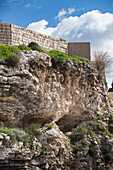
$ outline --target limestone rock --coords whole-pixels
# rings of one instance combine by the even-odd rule
[[[108,112],[109,106],[108,97],[104,94],[106,94],[106,90],[104,82],[99,82],[97,78],[97,73],[92,67],[85,63],[67,60],[64,64],[59,64],[55,69],[52,65],[50,57],[47,54],[36,51],[27,51],[25,52],[20,52],[21,61],[18,68],[12,68],[6,65],[2,64],[0,66],[0,120],[4,121],[6,125],[17,126],[26,126],[33,122],[43,124],[55,121],[63,131],[67,131],[71,129],[84,120],[89,120],[93,118],[97,115]]]

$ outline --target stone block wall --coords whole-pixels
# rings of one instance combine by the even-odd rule
[[[0,45],[4,44],[5,45],[15,45],[24,44],[28,45],[29,43],[33,41],[38,43],[43,49],[47,51],[52,50],[58,50],[64,52],[70,56],[79,56],[85,58],[89,60],[91,60],[90,55],[90,43],[88,42],[82,42],[76,43],[78,42],[69,43],[62,39],[58,39],[39,33],[38,33],[34,31],[11,24],[4,23],[0,23]]]
[[[0,45],[4,44],[7,45],[12,45],[12,41],[11,28],[11,24],[1,23],[0,24]]]
[[[10,45],[15,45],[24,44],[28,45],[29,43],[33,41],[38,43],[42,48],[48,51],[51,50],[58,50],[63,52],[68,53],[68,44],[65,40],[61,39],[52,38],[52,37],[38,33],[34,31],[23,28],[12,24],[0,23],[0,46],[1,44]]]

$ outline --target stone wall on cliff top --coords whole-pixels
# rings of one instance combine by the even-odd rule
[[[57,39],[49,36],[38,33],[34,31],[23,28],[12,24],[2,23],[0,23],[0,45],[4,44],[7,45],[15,45],[24,44],[28,45],[29,43],[33,41],[38,43],[43,49],[47,51],[52,50],[58,50],[63,52],[68,53],[68,44],[65,40],[61,39]]]
[[[53,67],[50,57],[47,54],[36,51],[28,51],[24,52],[20,52],[21,61],[18,68],[11,68],[5,63],[0,63],[0,121],[4,121],[6,125],[17,126],[26,126],[30,123],[38,123],[42,124],[50,122],[54,120],[63,131],[67,131],[72,128],[77,126],[80,122],[94,118],[98,115],[102,115],[109,111],[109,104],[106,89],[104,82],[98,80],[97,76],[97,72],[90,66],[88,64],[74,61],[66,60],[66,62]]]

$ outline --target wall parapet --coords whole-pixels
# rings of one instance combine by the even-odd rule
[[[0,45],[4,44],[5,45],[15,45],[24,44],[28,45],[30,42],[34,41],[38,43],[42,48],[48,51],[51,50],[58,50],[63,52],[68,53],[68,42],[62,39],[58,39],[45,35],[36,32],[22,27],[11,24],[4,23],[0,23]]]

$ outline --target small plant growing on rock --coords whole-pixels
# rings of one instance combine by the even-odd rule
[[[53,124],[49,124],[48,129],[52,129],[53,128]]]
[[[91,126],[95,126],[96,125],[96,121],[87,121],[86,123]]]
[[[8,46],[8,48],[9,52],[14,53],[20,52],[21,51],[18,47],[17,45],[12,45],[14,46]]]
[[[9,66],[16,67],[19,65],[20,61],[20,57],[16,54],[10,54],[8,57],[7,62]]]
[[[71,142],[76,141],[76,133],[75,135],[74,133],[70,135],[70,138]]]
[[[4,127],[4,124],[1,120],[0,123],[0,127]]]
[[[14,135],[15,133],[16,139],[18,142],[19,140],[19,135],[18,131],[14,130],[13,131]]]
[[[20,45],[17,47],[21,50],[29,50],[31,49],[24,44]]]
[[[95,143],[93,141],[89,147],[89,154],[92,158],[95,154]]]
[[[70,135],[70,138],[71,142],[77,142],[83,139],[84,135],[87,133],[85,129],[83,127],[79,126],[76,131],[76,132]]]
[[[32,49],[32,50],[36,50],[40,52],[45,52],[40,46],[40,45],[35,42],[30,42],[32,43],[29,43],[28,47]]]
[[[105,162],[108,163],[112,160],[112,154],[105,149],[104,148],[103,153]]]
[[[111,161],[112,159],[112,154],[111,153],[107,153],[104,158],[106,162],[107,163]]]
[[[113,133],[113,115],[110,115],[109,119],[108,128],[109,131],[112,135]]]
[[[65,59],[61,56],[56,56],[51,59],[51,60],[53,67],[55,67],[59,64],[61,63],[65,63]]]
[[[109,99],[112,100],[111,94],[110,96],[109,94]]]
[[[25,142],[25,144],[29,143],[33,143],[33,142],[36,136],[38,138],[40,134],[40,129],[39,131],[40,125],[41,124],[36,124],[32,123],[29,127],[24,129],[25,131],[28,135],[26,135],[24,136]],[[29,138],[28,136],[29,134]]]
[[[113,104],[110,104],[111,107],[113,107]]]
[[[98,131],[98,130],[103,131],[104,131],[104,129],[100,123],[98,121],[94,120],[95,121],[87,121],[86,124],[91,126],[93,131],[99,132]]]
[[[11,135],[11,130],[6,128],[1,128],[0,131],[0,133],[4,133],[8,135]]]
[[[73,154],[77,154],[78,151],[82,151],[83,150],[79,147],[80,148],[74,148],[73,150]]]
[[[108,129],[105,129],[105,131],[109,136],[113,138],[113,133],[112,135]]]
[[[47,155],[48,153],[48,148],[43,146],[42,148],[41,146],[41,150],[40,155]]]

